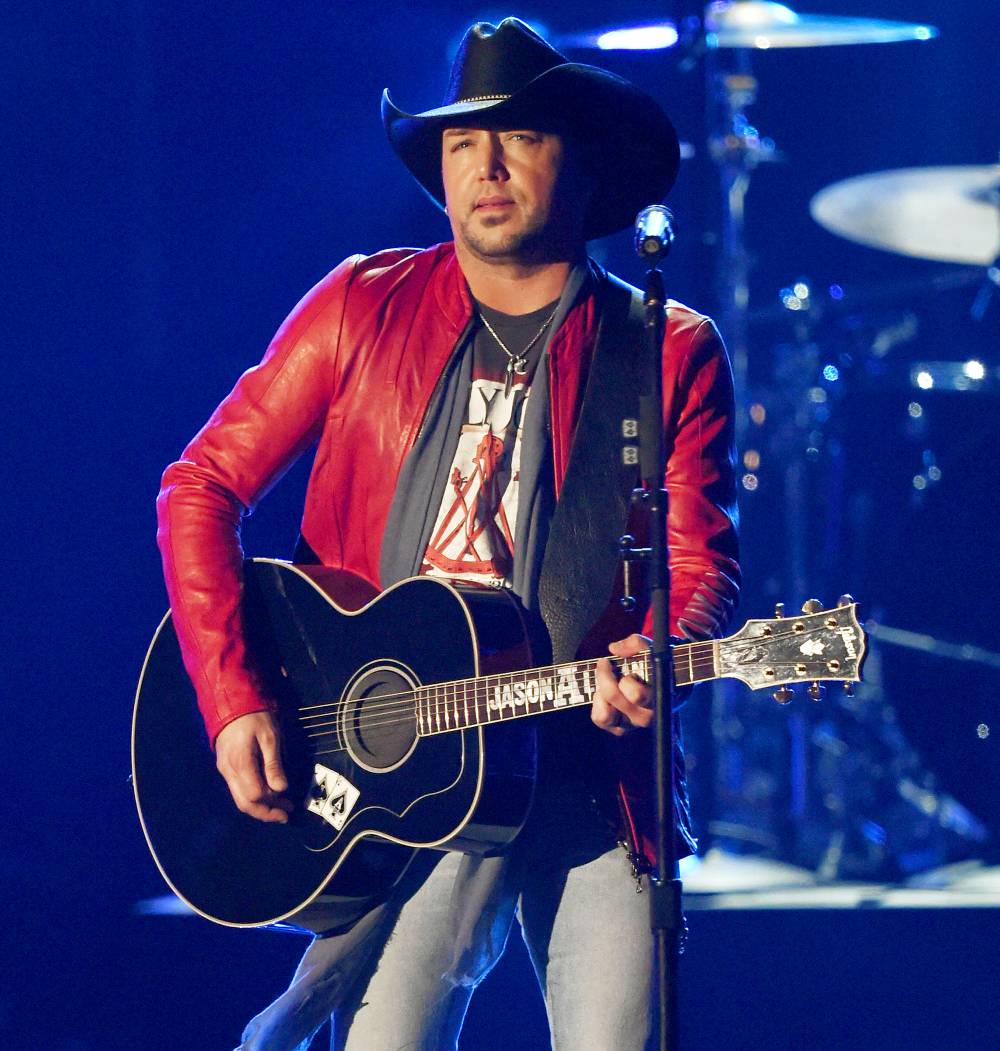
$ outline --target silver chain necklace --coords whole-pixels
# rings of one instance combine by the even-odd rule
[[[480,319],[487,330],[506,355],[508,360],[505,372],[505,397],[509,396],[512,386],[514,374],[524,376],[527,372],[527,356],[529,352],[539,340],[553,320],[558,310],[558,305],[544,322],[538,331],[525,347],[517,355],[513,354],[488,321],[482,312],[478,312]]]

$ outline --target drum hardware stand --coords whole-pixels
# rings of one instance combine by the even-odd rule
[[[992,301],[1000,287],[1000,255],[998,255],[986,269],[984,277],[973,303],[970,312],[972,319],[977,323],[981,323],[984,319]],[[995,207],[997,223],[1000,229],[1000,181],[979,197]]]
[[[719,327],[724,335],[733,369],[736,413],[735,428],[737,455],[742,457],[750,421],[748,392],[749,366],[749,285],[753,259],[745,240],[745,205],[752,175],[760,163],[782,160],[772,139],[762,137],[745,112],[757,100],[758,82],[752,71],[751,52],[744,48],[710,48],[705,49],[708,152],[719,173],[722,207],[720,248],[716,271],[716,294],[719,305]],[[712,685],[712,725],[725,722],[746,703],[733,684],[723,681]],[[707,34],[715,29],[714,5],[705,9],[704,28]],[[706,847],[710,847],[715,830],[710,822],[701,837]],[[712,729],[712,755],[706,759],[715,767],[719,760]]]
[[[706,62],[709,141],[709,154],[719,170],[723,207],[721,249],[717,272],[717,291],[720,301],[720,326],[725,335],[733,366],[737,411],[737,446],[741,447],[746,425],[746,393],[749,351],[747,317],[749,302],[749,279],[753,261],[745,243],[745,202],[751,177],[758,164],[781,159],[772,140],[761,136],[747,118],[746,109],[756,101],[758,82],[752,73],[750,52],[746,49],[709,49]],[[710,32],[714,26],[710,6],[706,13],[705,28]]]
[[[1000,288],[1000,256],[986,269],[985,276],[973,302],[970,312],[973,320],[980,324],[984,319],[991,303]]]
[[[665,485],[666,463],[663,429],[662,359],[667,299],[658,262],[669,252],[673,239],[669,211],[658,204],[642,211],[636,221],[635,251],[648,265],[644,298],[645,372],[640,389],[639,420],[623,419],[621,432],[628,443],[622,448],[625,465],[638,463],[642,487],[632,491],[632,502],[647,509],[650,541],[649,548],[634,548],[634,538],[625,534],[618,541],[624,565],[624,593],[621,604],[627,609],[635,608],[635,598],[631,593],[630,562],[642,561],[648,564],[652,632],[651,661],[654,720],[656,807],[656,869],[650,879],[650,922],[654,937],[657,968],[658,1051],[676,1051],[679,1047],[678,1024],[679,956],[684,926],[681,882],[677,877],[673,759],[675,748],[672,656],[669,627],[670,570],[667,543],[668,495]]]
[[[986,827],[964,805],[940,788],[898,726],[895,711],[881,682],[879,649],[875,647],[869,653],[867,678],[856,699],[846,696],[836,702],[826,718],[814,726],[809,739],[817,753],[815,781],[821,790],[825,809],[834,818],[825,846],[814,868],[822,881],[869,879],[903,879],[913,876],[914,857],[925,867],[932,855],[937,865],[948,863],[950,843],[974,844],[980,848],[990,839]],[[866,623],[871,638],[878,638],[872,628],[892,634],[893,630]],[[983,650],[979,654],[994,658],[994,667],[1000,667],[1000,655]]]

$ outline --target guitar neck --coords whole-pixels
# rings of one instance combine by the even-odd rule
[[[418,733],[422,736],[461,730],[568,708],[592,704],[596,689],[596,659],[504,673],[420,687],[416,692]],[[675,685],[683,686],[719,677],[716,665],[716,641],[708,641],[675,645],[672,650]],[[631,674],[651,681],[652,652],[645,652],[626,658],[610,658],[612,665],[622,674]]]

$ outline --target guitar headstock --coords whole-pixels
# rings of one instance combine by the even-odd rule
[[[773,620],[749,620],[738,633],[718,643],[718,669],[720,675],[738,678],[751,689],[777,688],[774,696],[781,704],[792,700],[793,693],[788,684],[809,683],[808,692],[813,699],[821,698],[823,681],[841,681],[849,691],[851,683],[860,681],[862,664],[866,653],[866,637],[857,618],[857,605],[849,595],[844,595],[836,607],[824,610],[816,599],[808,600],[799,615],[785,617],[782,605],[778,606]]]

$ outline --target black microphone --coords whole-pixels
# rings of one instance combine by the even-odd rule
[[[662,205],[654,205],[644,208],[638,215],[635,222],[635,251],[643,259],[653,264],[668,253],[674,239],[672,224],[673,215],[669,209]]]

